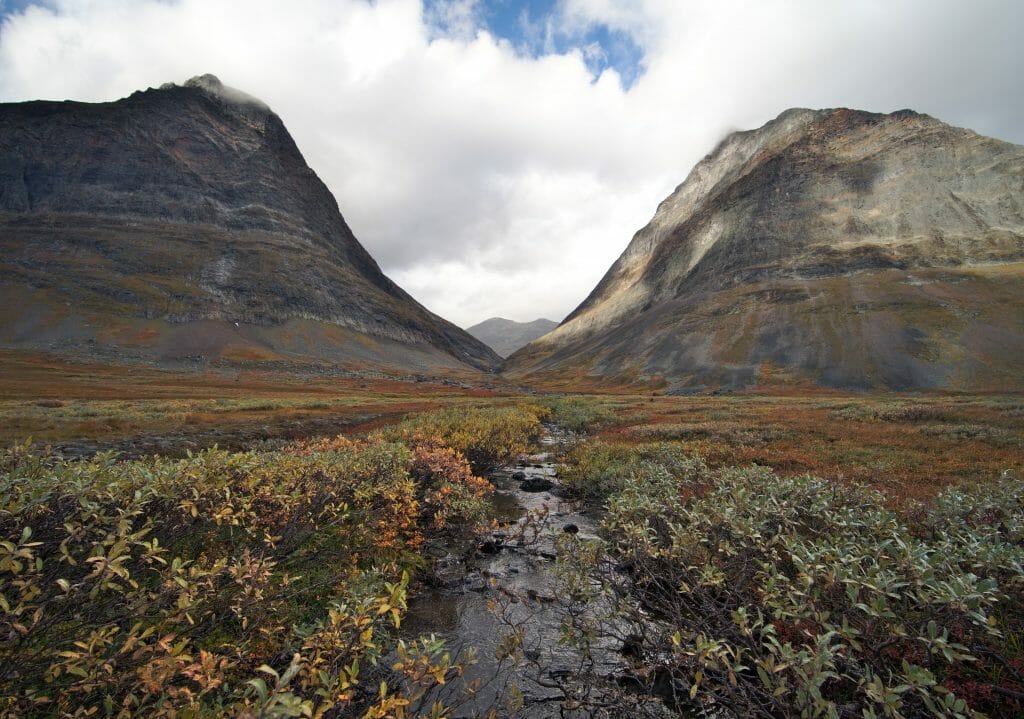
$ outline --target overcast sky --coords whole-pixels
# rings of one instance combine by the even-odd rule
[[[559,320],[580,303],[661,202],[727,131],[757,127],[789,107],[850,107],[882,112],[911,108],[989,135],[1024,144],[1024,2],[987,0],[752,0],[748,2],[672,0],[366,0],[0,0],[0,99],[110,100],[150,86],[208,73],[267,102],[284,120],[308,162],[332,190],[356,235],[390,276],[427,307],[464,327],[495,315],[527,322],[540,316]]]

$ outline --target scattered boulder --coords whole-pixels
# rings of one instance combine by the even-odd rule
[[[532,477],[523,481],[519,488],[523,491],[533,493],[548,491],[554,486],[553,482],[543,477]]]

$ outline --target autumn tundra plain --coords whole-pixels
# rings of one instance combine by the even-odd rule
[[[613,715],[627,705],[650,717],[727,707],[748,716],[848,715],[848,709],[871,716],[1013,716],[1021,710],[1024,645],[1021,560],[1024,519],[1024,396],[938,393],[858,394],[822,390],[677,396],[649,387],[604,388],[572,393],[458,378],[298,377],[259,371],[183,371],[82,364],[46,355],[6,352],[0,383],[0,437],[3,441],[0,564],[3,711],[9,716],[384,716],[544,715],[557,702],[537,699],[540,686],[573,716]],[[448,590],[456,608],[468,601],[438,563],[457,560],[469,574],[485,552],[529,553],[539,534],[552,532],[553,551],[534,551],[555,579],[551,593],[513,593],[496,574],[484,588],[505,632],[498,649],[502,691],[486,694],[463,636],[410,635],[402,623],[410,606]],[[537,450],[535,441],[556,431],[562,439],[545,447],[558,471],[551,500],[593,516],[598,536],[575,536],[546,514],[510,520],[496,513],[489,473]],[[611,651],[622,665],[613,674],[583,660],[573,673],[539,665],[530,647],[530,627],[508,608],[517,606],[559,611],[561,630],[545,640],[592,658]]]

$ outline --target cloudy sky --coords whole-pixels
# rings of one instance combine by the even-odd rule
[[[46,99],[110,100],[143,88],[207,73],[264,100],[284,119],[307,160],[335,194],[350,226],[388,274],[429,308],[464,327],[495,315],[525,321],[542,316],[558,321],[583,299],[657,206],[727,131],[759,126],[788,107],[852,107],[882,112],[910,108],[1004,139],[1024,144],[1024,3],[1017,0],[748,0],[156,0],[0,0],[0,101]]]

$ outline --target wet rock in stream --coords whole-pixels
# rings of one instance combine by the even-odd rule
[[[482,593],[488,590],[489,582],[481,574],[474,573],[467,576],[464,584],[464,588],[467,592]]]
[[[553,488],[554,484],[551,480],[541,477],[530,477],[521,483],[520,488],[522,491],[536,493],[548,491]]]
[[[485,554],[498,554],[504,546],[504,540],[497,538],[491,538],[482,543],[479,549],[479,551]]]

